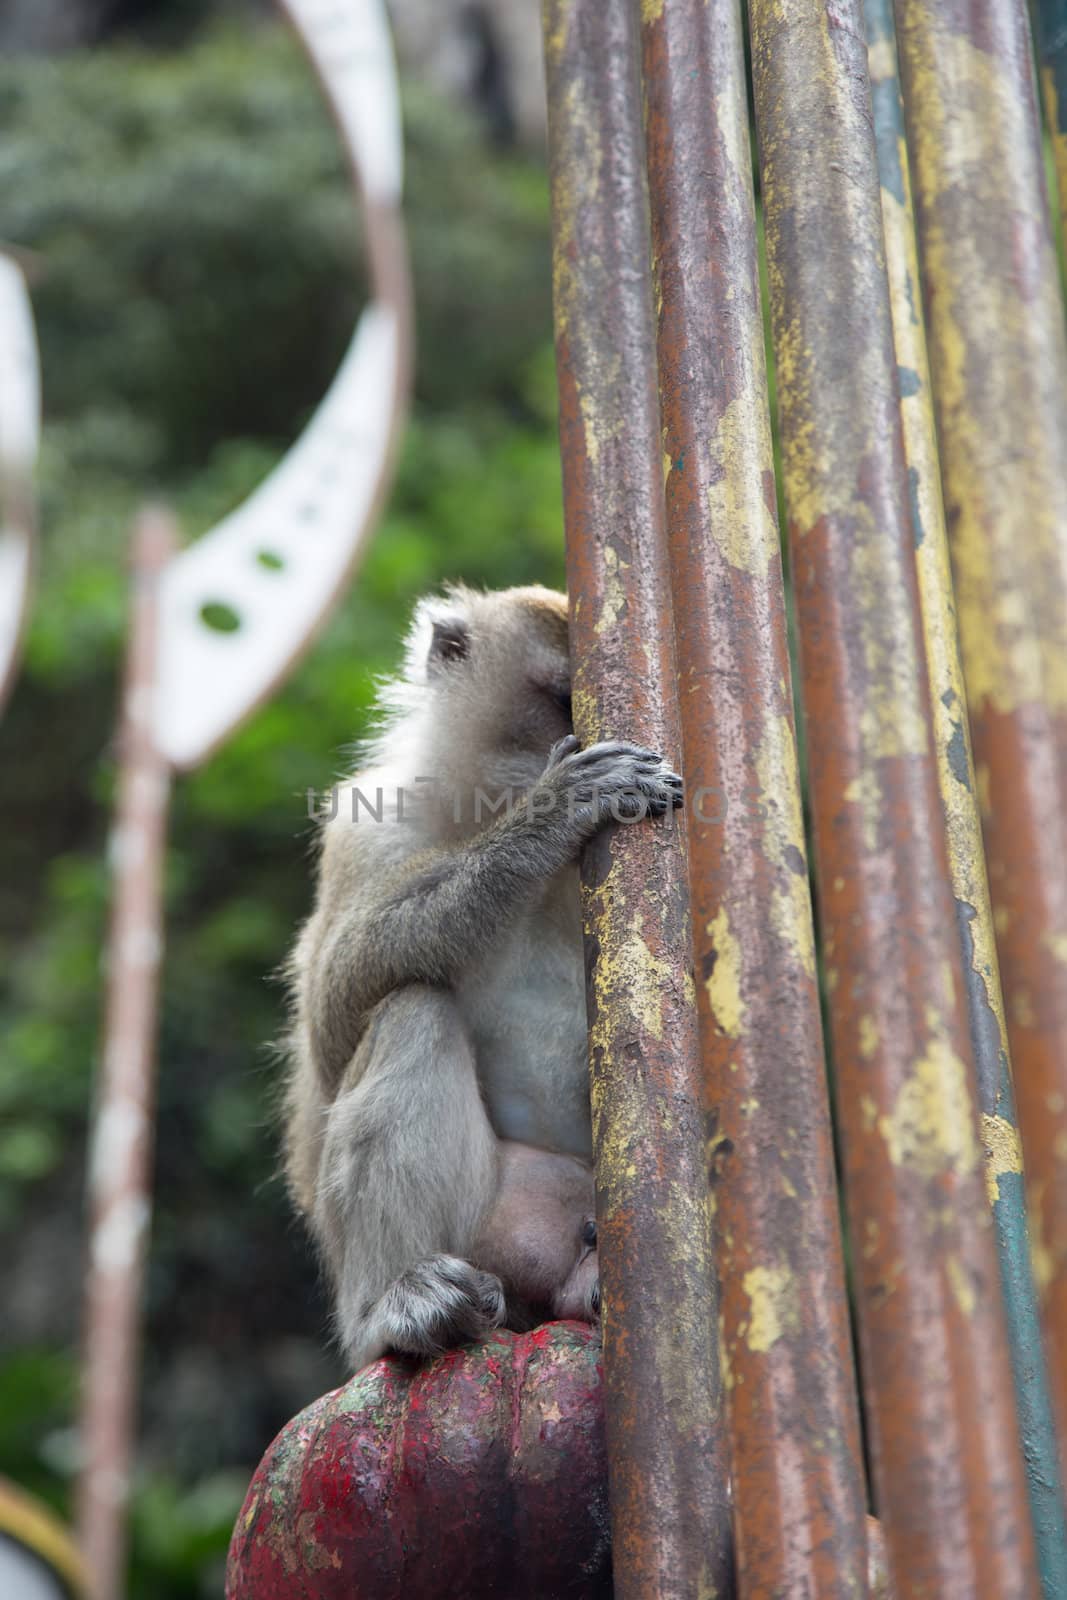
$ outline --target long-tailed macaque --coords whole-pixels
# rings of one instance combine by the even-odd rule
[[[680,801],[680,780],[655,752],[617,741],[581,749],[571,731],[566,597],[535,586],[485,594],[458,587],[417,607],[402,675],[381,691],[382,726],[357,776],[334,793],[336,813],[324,826],[316,905],[290,961],[295,1018],[287,1110],[287,1165],[292,1191],[320,1245],[334,1285],[338,1334],[355,1368],[390,1350],[428,1355],[502,1324],[521,1327],[554,1315],[595,1319],[598,1304],[583,966],[576,860],[583,843],[610,821],[661,815]]]

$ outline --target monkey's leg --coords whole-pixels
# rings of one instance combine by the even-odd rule
[[[508,1326],[521,1329],[555,1317],[594,1321],[600,1309],[593,1172],[588,1162],[514,1141],[501,1141],[499,1148],[499,1184],[471,1249],[471,1260],[496,1275],[505,1284],[508,1300]]]
[[[497,1141],[482,1105],[471,1046],[453,998],[446,992],[412,985],[378,1004],[336,1098],[329,1109],[313,1220],[334,1278],[338,1332],[356,1370],[391,1349],[425,1356],[486,1332],[504,1319],[504,1293],[499,1279],[464,1259],[495,1192],[498,1172]]]

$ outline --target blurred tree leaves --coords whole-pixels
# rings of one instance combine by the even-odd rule
[[[5,1315],[0,1330],[0,1467],[62,1503],[69,1466],[85,1131],[100,1019],[115,696],[126,616],[125,554],[130,514],[145,494],[165,494],[195,537],[240,501],[278,458],[326,387],[349,337],[363,294],[359,225],[330,123],[300,51],[283,28],[253,24],[204,32],[178,54],[119,49],[0,62],[0,235],[41,258],[34,298],[42,350],[47,427],[41,469],[42,561],[23,675],[0,730],[0,1241]],[[365,728],[376,675],[393,667],[411,600],[448,576],[486,584],[563,580],[551,343],[547,186],[542,168],[492,151],[457,112],[412,89],[406,94],[407,209],[417,294],[417,399],[388,513],[350,596],[288,686],[217,758],[176,786],[168,863],[167,952],[161,1019],[157,1203],[149,1278],[144,1447],[134,1523],[135,1593],[147,1598],[218,1593],[221,1557],[248,1470],[283,1420],[337,1377],[315,1268],[277,1179],[273,1114],[280,1071],[269,1046],[285,1029],[283,993],[272,980],[311,894],[304,790],[328,784]]]

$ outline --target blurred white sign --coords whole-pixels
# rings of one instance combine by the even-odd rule
[[[363,197],[373,293],[330,390],[288,455],[242,506],[178,556],[163,573],[160,594],[160,657],[155,719],[158,747],[174,766],[188,769],[204,759],[280,682],[342,592],[377,510],[399,421],[407,362],[408,292],[398,211],[402,164],[402,141],[395,65],[382,0],[284,0],[327,94]]]
[[[13,260],[0,254],[0,702],[13,678],[29,589],[34,515],[32,475],[39,447],[40,423],[40,390],[38,357],[31,306],[22,273]]]

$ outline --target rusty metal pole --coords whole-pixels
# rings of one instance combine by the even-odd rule
[[[1051,236],[1026,11],[1019,0],[974,0],[964,10],[923,0],[902,0],[895,13],[928,321],[944,488],[977,777],[1026,1171],[1033,1251],[1063,1464],[1067,1454],[1067,338]]]
[[[81,1427],[82,1466],[78,1510],[79,1540],[86,1559],[92,1600],[119,1600],[124,1593],[125,1541],[140,1349],[140,1303],[149,1212],[155,1092],[154,1067],[157,995],[162,945],[162,878],[171,772],[152,737],[153,698],[157,679],[157,597],[160,575],[177,544],[173,518],[160,508],[148,507],[138,516],[133,541],[133,610],[120,726],[118,796],[111,849],[114,886],[103,1051],[90,1156],[89,1191],[90,1221],[85,1372]]]
[[[685,862],[677,823],[643,824],[601,837],[583,861],[583,901],[589,969],[590,1053],[604,1321],[603,1328],[615,1593],[623,1600],[690,1600],[733,1593],[728,1488],[715,1349],[708,1198],[686,907]],[[554,246],[554,297],[577,732],[584,741],[612,735],[633,738],[679,759],[674,650],[666,553],[637,62],[637,26],[630,0],[547,0],[544,7]]]
[[[739,1593],[750,1597],[866,1595],[865,1487],[838,1210],[796,744],[766,377],[741,16],[734,1],[673,0],[642,7],[643,60],[666,493],[686,788],[693,945],[707,1112],[720,1304],[720,1346],[729,1421]]]
[[[887,281],[863,17],[858,0],[751,0],[752,50],[790,547],[799,629],[820,909],[866,1404],[877,1507],[885,1529],[893,1593],[1004,1600],[1038,1593],[993,1231],[980,1164],[974,1077],[934,756]]]
[[[1046,1597],[1067,1595],[1067,1531],[1054,1427],[1030,1260],[1019,1137],[966,706],[934,423],[891,0],[864,0],[887,264],[900,386],[903,435],[912,494],[912,520],[931,696],[937,763],[977,1079],[986,1180],[998,1246],[1017,1399],[1040,1572]]]
[[[1055,163],[1062,231],[1067,240],[1067,0],[1035,0],[1034,9],[1037,37],[1039,70],[1047,124]]]

